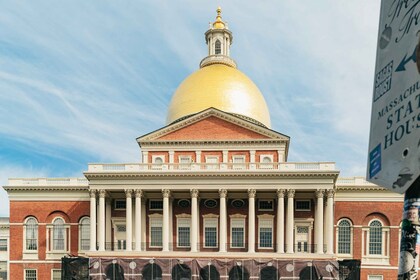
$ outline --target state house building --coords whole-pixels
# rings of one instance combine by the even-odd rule
[[[206,280],[229,279],[233,280],[262,279],[351,279],[352,267],[347,267],[347,271],[339,271],[338,260],[359,260],[361,279],[377,280],[396,279],[398,268],[400,225],[402,218],[403,197],[387,191],[360,178],[340,178],[334,162],[288,162],[290,137],[271,129],[269,112],[263,96],[255,84],[239,70],[229,51],[234,36],[222,19],[219,7],[216,19],[205,34],[209,54],[200,63],[200,68],[183,81],[174,94],[168,109],[166,126],[137,138],[142,153],[138,163],[89,164],[83,178],[29,178],[11,179],[5,188],[10,198],[10,240],[9,279],[61,279],[61,257],[78,256],[89,258],[89,266],[66,279],[82,279],[75,274],[88,273],[91,279],[201,279]]]

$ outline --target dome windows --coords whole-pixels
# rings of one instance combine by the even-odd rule
[[[221,44],[220,40],[216,40],[215,45],[215,53],[216,55],[221,54]]]

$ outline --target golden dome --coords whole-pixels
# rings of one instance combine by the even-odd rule
[[[211,107],[230,113],[237,114],[257,121],[270,128],[270,118],[268,108],[263,96],[255,84],[244,74],[240,71],[232,67],[222,64],[213,64],[202,68],[192,74],[182,82],[173,95],[168,111],[167,122],[169,124],[177,120],[192,114],[202,111]]]
[[[221,13],[222,11],[220,6],[219,6],[216,11],[217,11],[217,15],[216,20],[213,24],[213,28],[218,29],[223,29],[225,28],[225,24],[222,20]]]

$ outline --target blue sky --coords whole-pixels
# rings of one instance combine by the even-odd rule
[[[335,161],[343,176],[365,176],[377,34],[380,4],[380,0],[264,1],[162,1],[20,1],[4,1],[0,3],[0,140],[0,185],[6,185],[9,177],[81,177],[90,162],[140,162],[140,151],[134,139],[164,125],[170,98],[182,80],[198,68],[199,61],[208,54],[203,35],[210,21],[214,21],[217,6],[222,5],[223,16],[234,36],[231,55],[238,63],[238,68],[251,78],[261,90],[270,108],[272,128],[291,137],[289,161]],[[0,216],[8,215],[7,193],[0,189]]]

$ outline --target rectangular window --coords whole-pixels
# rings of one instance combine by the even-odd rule
[[[115,210],[125,210],[126,208],[126,200],[122,199],[116,199],[115,202]]]
[[[52,280],[61,280],[61,270],[57,269],[53,269],[51,273],[52,277]]]
[[[126,250],[126,240],[117,240],[117,250]]]
[[[295,206],[295,210],[298,211],[310,211],[311,209],[311,201],[309,200],[296,200]]]
[[[262,211],[273,211],[274,207],[274,205],[273,200],[259,200],[258,205],[259,210]]]
[[[259,247],[262,248],[272,248],[273,246],[273,219],[260,219],[259,222]]]
[[[33,269],[25,269],[25,280],[37,280],[37,270]]]
[[[211,248],[217,247],[217,232],[218,220],[215,218],[209,218],[204,220],[204,247]]]
[[[0,239],[0,251],[7,251],[7,239]]]
[[[179,156],[179,169],[190,169],[191,167],[191,163],[192,161],[191,156]]]
[[[234,156],[232,157],[233,163],[233,169],[245,169],[245,156],[243,155],[236,155],[238,156]]]
[[[163,200],[151,200],[153,199],[149,200],[149,206],[150,210],[163,210]]]
[[[150,218],[150,233],[149,231],[150,237],[150,247],[162,247],[162,218]]]
[[[219,157],[217,156],[206,156],[206,169],[218,169],[218,167]]]
[[[232,219],[231,222],[231,248],[244,248],[245,246],[245,220],[241,218],[242,219]]]
[[[190,247],[190,218],[178,218],[177,223],[178,221],[178,247]]]

